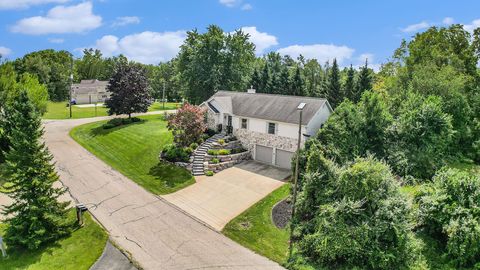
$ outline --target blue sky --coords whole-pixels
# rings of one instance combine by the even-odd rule
[[[402,38],[408,38],[431,25],[444,26],[453,23],[463,23],[469,30],[480,26],[480,1],[436,1],[432,0],[384,1],[353,1],[275,0],[166,0],[159,1],[147,0],[100,0],[89,1],[67,0],[0,0],[0,54],[9,59],[17,58],[28,52],[49,48],[70,50],[80,57],[82,48],[91,47],[99,48],[108,56],[122,53],[135,60],[145,63],[155,63],[168,60],[176,55],[187,31],[196,28],[203,32],[209,24],[217,24],[228,32],[241,28],[250,33],[260,55],[270,51],[276,51],[296,57],[300,53],[309,58],[316,58],[323,62],[336,57],[342,65],[359,65],[367,56],[371,64],[378,65],[386,60],[398,46]]]

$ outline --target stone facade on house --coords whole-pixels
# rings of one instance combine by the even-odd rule
[[[292,152],[295,152],[297,147],[297,141],[296,139],[280,136],[274,134],[262,133],[248,130],[244,129],[235,129],[234,134],[246,149],[253,153],[256,144],[264,146],[276,148]],[[303,140],[302,145],[303,147]]]
[[[217,129],[216,124],[216,120],[214,119],[218,116],[215,113],[210,110],[207,109],[206,112],[206,123],[208,128],[215,130]],[[205,106],[204,108],[206,108]]]

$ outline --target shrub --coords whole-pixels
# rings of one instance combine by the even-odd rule
[[[401,194],[397,183],[388,166],[370,157],[363,159],[356,159],[354,163],[346,167],[339,168],[333,162],[320,155],[310,157],[308,167],[309,171],[305,177],[301,191],[298,197],[296,214],[294,218],[295,229],[294,233],[300,254],[315,264],[330,269],[334,266],[343,269],[363,268],[370,269],[398,269],[404,267],[412,261],[413,247],[412,236],[412,214],[410,202]]]
[[[208,136],[210,135],[203,133],[205,134],[202,134],[200,139],[198,140],[204,140],[201,142],[205,141],[211,137],[212,136]]]
[[[198,147],[198,143],[197,143],[193,142],[195,143],[190,144],[190,148],[193,149],[199,148]]]
[[[205,172],[205,175],[208,176],[213,176],[214,174],[214,172],[210,170],[209,170]]]
[[[218,150],[218,155],[228,155],[232,152],[228,149],[222,149]]]
[[[162,158],[163,158],[168,161],[173,162],[188,162],[189,160],[189,156],[190,156],[185,148],[180,148],[174,145],[175,144],[171,144],[165,146],[162,151]]]
[[[224,139],[220,139],[217,141],[220,145],[224,145],[225,144],[225,140]]]
[[[212,158],[210,162],[210,163],[214,164],[218,164],[220,162],[218,158]]]
[[[132,118],[114,118],[110,120],[106,123],[102,125],[103,129],[109,129],[124,125],[127,125],[133,123],[142,121],[141,119],[134,117]]]
[[[208,138],[218,133],[214,130],[210,128],[207,128],[204,133],[205,134],[209,137],[206,138]]]
[[[232,154],[242,153],[247,151],[245,148],[241,147],[237,148],[231,149],[230,153],[231,151],[231,155]]]
[[[210,148],[207,152],[209,156],[210,155],[214,156],[218,155],[219,150],[211,149]]]
[[[196,142],[200,139],[206,128],[206,125],[204,121],[204,117],[205,109],[198,106],[191,105],[186,102],[182,107],[178,109],[176,113],[171,117],[169,119],[167,127],[171,130],[174,136],[174,141],[177,145],[182,146],[189,146],[191,143]]]
[[[193,152],[193,149],[190,147],[185,147],[184,149],[185,153],[186,153],[190,156]]]
[[[457,265],[467,267],[480,262],[480,177],[468,173],[457,169],[442,169],[433,177],[433,182],[423,187],[416,199],[419,204],[419,212],[420,222],[429,234],[436,238],[442,239],[447,253]]]

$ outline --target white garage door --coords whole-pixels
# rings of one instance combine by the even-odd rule
[[[282,168],[291,169],[291,161],[293,157],[294,154],[295,153],[287,151],[278,149],[276,151],[276,156],[275,165]]]
[[[255,160],[269,164],[272,164],[273,150],[273,148],[269,147],[262,146],[260,145],[256,145],[255,154]]]

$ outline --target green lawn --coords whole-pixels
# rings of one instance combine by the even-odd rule
[[[285,263],[288,255],[288,247],[289,233],[288,228],[284,229],[277,228],[273,223],[271,217],[271,211],[274,205],[285,198],[289,195],[289,184],[285,184],[251,207],[228,223],[223,230],[224,234],[240,244],[252,250],[281,264]]]
[[[5,270],[18,270],[22,269],[35,270],[50,270],[55,269],[70,270],[87,270],[92,266],[102,253],[108,237],[106,232],[96,223],[92,219],[88,213],[84,217],[85,222],[84,226],[73,231],[71,235],[46,246],[36,251],[8,251],[8,255],[5,259],[0,257],[0,269]],[[6,224],[0,224],[0,234],[3,234]],[[74,218],[74,211],[71,211],[70,218]]]
[[[66,106],[67,102],[64,102],[49,102],[48,104],[47,111],[43,117],[45,119],[69,119],[69,108]],[[72,108],[72,118],[76,119],[83,118],[89,118],[99,116],[107,116],[107,109],[103,106],[92,107],[82,108],[74,105]],[[152,104],[148,111],[156,111],[163,110],[163,104],[157,102]],[[179,103],[171,103],[169,102],[164,105],[166,110],[176,109],[179,105]]]
[[[171,165],[159,162],[158,156],[164,145],[172,143],[173,137],[171,133],[166,127],[166,122],[162,120],[162,116],[157,115],[139,117],[145,121],[135,123],[106,130],[101,127],[105,121],[96,122],[76,127],[71,131],[70,135],[85,148],[92,153],[117,170],[149,191],[156,194],[165,194],[173,192],[194,183],[194,179],[190,172],[185,169]]]

